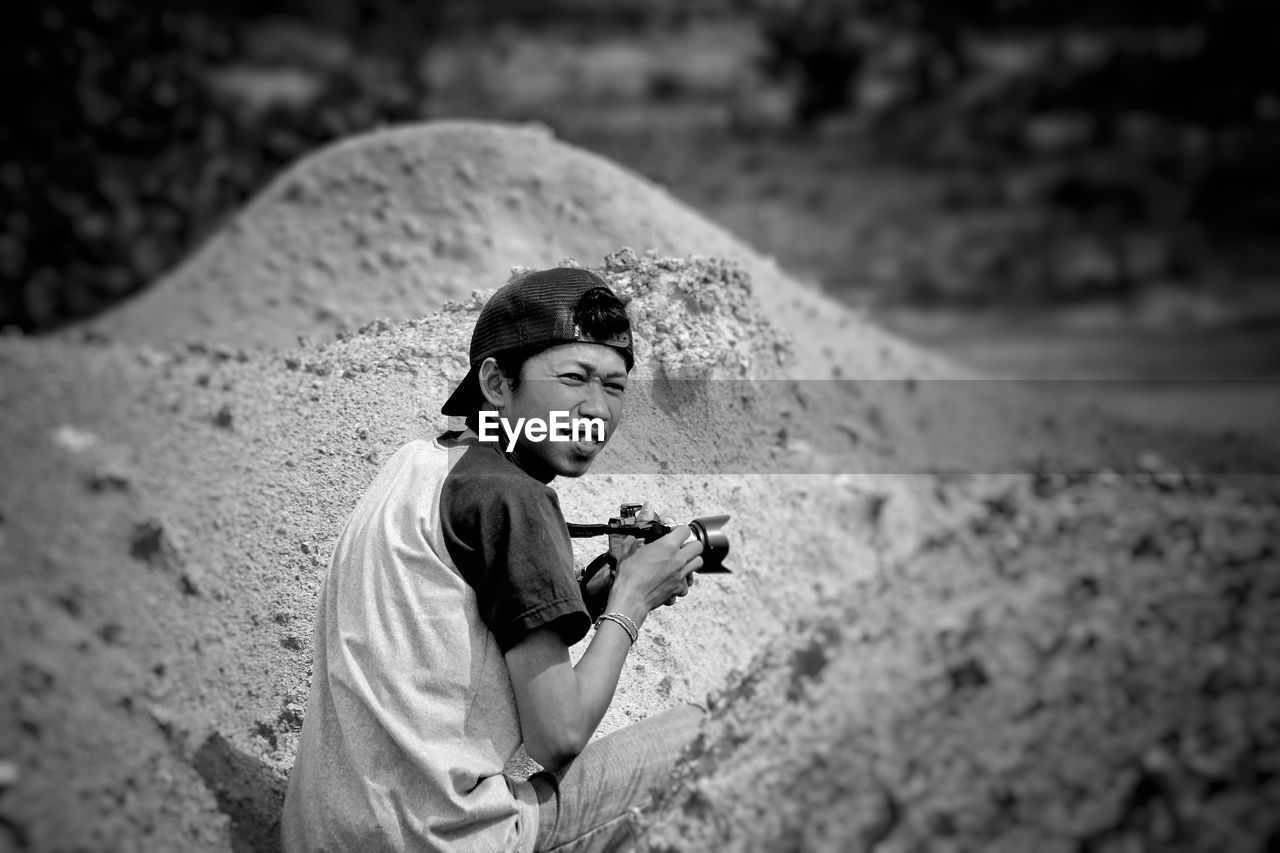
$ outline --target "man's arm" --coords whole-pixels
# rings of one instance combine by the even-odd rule
[[[568,648],[555,630],[544,628],[538,630],[507,652],[506,658],[515,692],[526,753],[546,769],[554,770],[568,763],[579,754],[591,737],[611,702],[630,644],[629,636],[621,626],[606,619],[576,667],[571,664]]]
[[[555,770],[573,760],[586,745],[612,700],[631,641],[624,627],[605,619],[576,666],[571,664],[567,645],[553,628],[538,628],[505,653],[515,695],[527,754],[545,768]],[[700,541],[688,538],[689,528],[680,525],[666,536],[639,549],[620,563],[606,610],[627,615],[639,628],[651,609],[687,589],[687,575],[702,565]]]

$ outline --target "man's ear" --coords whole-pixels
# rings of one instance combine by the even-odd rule
[[[495,358],[489,357],[481,364],[478,379],[480,388],[487,401],[496,408],[501,409],[505,407],[509,401],[511,393],[509,382],[504,376],[497,363]]]

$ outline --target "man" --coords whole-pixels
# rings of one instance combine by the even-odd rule
[[[626,656],[651,609],[687,593],[689,574],[701,566],[701,545],[683,525],[649,545],[621,549],[611,581],[589,595],[600,603],[595,635],[575,666],[567,649],[586,635],[593,621],[574,574],[572,549],[551,479],[585,474],[619,423],[634,353],[626,308],[600,277],[584,269],[559,268],[518,276],[497,292],[482,310],[471,339],[471,370],[443,407],[444,414],[466,416],[469,429],[407,444],[392,457],[359,502],[334,550],[318,611],[311,693],[283,816],[286,850],[582,851],[616,849],[631,837],[631,813],[666,776],[702,718],[692,705],[670,710],[587,745],[612,699]],[[498,442],[480,441],[477,433],[496,417],[507,424],[554,423],[556,413],[600,427],[563,440],[537,440],[535,429],[503,431]],[[521,743],[545,770],[525,782],[502,773]]]

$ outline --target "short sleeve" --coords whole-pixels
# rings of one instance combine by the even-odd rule
[[[505,653],[538,628],[551,627],[570,645],[582,639],[590,628],[590,618],[573,571],[573,554],[567,528],[554,490],[530,478],[459,477],[446,482],[442,495],[441,512],[446,545],[456,566],[476,593],[480,615]]]

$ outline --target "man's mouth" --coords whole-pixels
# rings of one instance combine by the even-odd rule
[[[572,447],[578,454],[587,456],[593,455],[599,451],[599,449],[603,447],[603,443],[590,439],[580,438],[579,440],[571,442]]]

